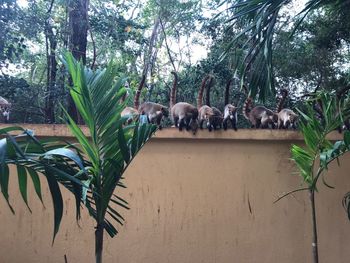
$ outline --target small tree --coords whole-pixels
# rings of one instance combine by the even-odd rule
[[[328,134],[343,124],[343,118],[349,118],[349,105],[343,102],[338,102],[335,96],[324,93],[320,93],[317,99],[318,103],[323,106],[320,112],[321,118],[316,116],[313,107],[307,102],[305,112],[299,111],[301,115],[300,128],[300,132],[304,138],[305,146],[301,147],[297,145],[292,145],[291,149],[292,159],[296,164],[300,175],[304,180],[306,187],[291,191],[280,197],[277,201],[286,196],[292,193],[300,191],[309,191],[312,217],[313,233],[312,247],[313,262],[318,263],[318,257],[317,225],[315,203],[315,193],[317,190],[317,184],[320,178],[326,186],[331,187],[324,181],[324,172],[328,169],[328,165],[335,160],[337,160],[344,154],[350,150],[350,131],[345,131],[343,140],[333,143],[327,139]],[[349,211],[349,207],[345,197],[343,203]]]
[[[64,57],[63,61],[71,76],[74,85],[70,89],[70,94],[90,133],[90,139],[82,131],[66,111],[67,124],[78,143],[73,144],[57,139],[52,138],[39,140],[30,132],[20,127],[10,127],[0,130],[0,134],[7,135],[4,139],[0,140],[0,182],[1,190],[12,211],[14,211],[9,202],[8,186],[9,180],[9,170],[8,165],[15,165],[17,169],[19,188],[23,199],[27,205],[27,174],[31,177],[36,192],[41,201],[41,189],[39,175],[44,176],[47,180],[54,207],[54,239],[59,229],[63,213],[63,201],[59,184],[74,194],[76,202],[77,221],[80,217],[80,206],[84,205],[96,222],[95,239],[95,248],[96,262],[102,262],[103,236],[105,229],[112,238],[118,233],[113,223],[123,224],[124,219],[114,206],[119,206],[128,209],[128,203],[123,199],[115,194],[116,186],[125,187],[121,181],[123,173],[141,148],[156,130],[156,126],[147,124],[140,125],[137,123],[123,127],[125,120],[120,114],[125,105],[119,101],[126,91],[123,87],[124,78],[116,79],[117,72],[115,67],[110,63],[106,69],[94,71],[87,68],[81,63],[75,61],[71,54],[67,53]],[[12,131],[22,131],[25,133],[15,136],[8,133]]]

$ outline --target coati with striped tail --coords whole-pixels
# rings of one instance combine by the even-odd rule
[[[156,124],[161,131],[162,127],[161,122],[163,118],[164,117],[168,117],[169,113],[167,107],[161,104],[156,103],[152,102],[144,102],[139,106],[138,111],[141,115],[146,115],[149,123]]]
[[[127,124],[131,124],[132,122],[137,120],[139,117],[139,113],[135,108],[131,107],[125,107],[121,113],[121,117],[126,117],[127,115],[128,119],[126,121]]]
[[[252,128],[268,128],[270,124],[273,129],[275,128],[275,124],[278,120],[278,114],[269,109],[264,106],[258,106],[252,107],[253,105],[252,98],[248,96],[243,106],[243,114],[245,118],[251,122]]]
[[[296,123],[298,119],[298,115],[292,110],[287,108],[282,108],[287,96],[288,96],[288,91],[285,89],[281,89],[281,97],[276,109],[276,111],[278,114],[278,128],[280,129],[285,128],[283,129],[287,129],[291,124],[293,129],[296,129]]]
[[[213,116],[212,125],[214,130],[216,130],[219,126],[219,129],[223,128],[223,115],[221,111],[217,108],[215,107],[211,107],[213,111],[214,115]]]
[[[188,103],[184,102],[180,102],[176,103],[176,92],[178,76],[177,76],[176,72],[173,71],[170,73],[174,75],[174,79],[172,88],[170,94],[170,106],[171,116],[175,125],[175,127],[179,127],[179,131],[182,131],[183,127],[186,127],[186,130],[191,130],[194,135],[197,131],[198,127],[198,111],[196,107]]]
[[[203,78],[202,83],[199,90],[197,98],[197,106],[199,114],[198,118],[199,120],[199,125],[200,129],[203,129],[203,123],[206,122],[206,126],[210,132],[211,130],[212,132],[213,125],[212,121],[213,123],[214,112],[212,108],[207,105],[203,105],[202,100],[203,102],[203,95],[204,89],[208,80],[212,82],[212,76],[208,75],[207,76]]]
[[[156,124],[161,131],[162,127],[161,122],[163,118],[163,116],[168,118],[168,110],[166,106],[157,103],[151,102],[145,102],[140,105],[139,104],[139,100],[141,92],[142,86],[144,85],[139,85],[139,87],[137,91],[136,92],[134,100],[134,107],[136,110],[137,108],[140,115],[146,115],[149,123]],[[144,81],[144,79],[141,80]]]
[[[130,124],[134,121],[137,121],[139,117],[139,113],[137,109],[132,107],[126,106],[121,113],[121,117],[128,117],[127,121],[126,119],[126,124]],[[121,99],[121,102],[124,103],[128,95],[128,92],[126,92]],[[136,98],[136,95],[135,96]]]
[[[232,80],[231,78],[227,83],[226,85],[225,94],[225,104],[223,122],[223,126],[224,130],[227,130],[228,126],[229,121],[230,122],[232,127],[235,131],[237,131],[237,127],[238,117],[237,107],[229,103],[229,91]]]
[[[278,113],[278,127],[279,129],[283,128],[286,129],[290,127],[290,124],[294,130],[295,128],[296,130],[296,124],[298,119],[298,115],[292,110],[287,108],[283,109]]]

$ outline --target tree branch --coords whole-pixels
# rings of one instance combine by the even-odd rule
[[[164,26],[162,20],[163,19],[160,19],[160,23],[162,31],[164,35],[164,38],[167,51],[169,58],[170,61],[173,67],[173,69],[176,73],[176,68],[174,64],[174,61],[171,55],[169,46],[167,40],[167,38]]]

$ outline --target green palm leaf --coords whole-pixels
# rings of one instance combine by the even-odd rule
[[[9,175],[8,165],[17,165],[20,193],[27,206],[27,179],[29,174],[38,198],[42,200],[40,180],[39,173],[46,177],[51,194],[54,210],[54,228],[53,241],[58,232],[63,213],[63,201],[60,187],[65,187],[74,195],[76,204],[77,221],[80,217],[80,207],[85,206],[90,214],[96,221],[98,231],[106,231],[111,237],[115,236],[118,232],[113,223],[122,225],[124,220],[117,208],[129,209],[127,202],[122,198],[115,194],[116,187],[126,187],[121,181],[124,172],[135,156],[156,130],[156,126],[147,124],[139,125],[138,123],[124,127],[125,118],[119,116],[126,104],[119,102],[126,91],[123,86],[125,78],[115,78],[119,74],[111,62],[105,69],[93,71],[74,59],[70,53],[65,53],[61,60],[70,74],[73,84],[70,88],[70,93],[79,112],[88,128],[89,134],[85,134],[63,108],[68,126],[78,143],[74,144],[57,139],[37,139],[32,132],[26,131],[20,127],[9,127],[0,131],[6,138],[0,140],[0,185],[2,193],[8,203],[9,197],[8,189]],[[101,253],[102,248],[96,248],[96,254]],[[24,132],[21,134],[12,134],[15,132]],[[103,235],[99,235],[100,242]]]
[[[238,25],[242,28],[237,37],[234,37],[228,45],[228,48],[220,58],[224,57],[229,53],[229,49],[234,48],[240,44],[238,40],[243,37],[248,39],[245,43],[245,47],[247,51],[241,58],[240,74],[244,80],[248,81],[251,91],[252,96],[258,94],[260,99],[263,101],[268,93],[275,93],[273,73],[272,55],[273,53],[273,37],[276,31],[276,26],[281,8],[291,2],[287,0],[237,0],[235,1],[223,0],[220,5],[226,4],[230,5],[229,9],[232,13],[231,17],[225,21],[229,30]],[[331,6],[337,8],[341,8],[347,1],[327,0],[309,0],[306,4],[304,9],[298,14],[300,18],[296,24],[294,30],[298,27],[305,17],[312,11],[324,6]]]

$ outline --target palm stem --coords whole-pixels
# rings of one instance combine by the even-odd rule
[[[312,247],[313,263],[318,263],[318,247],[317,228],[316,214],[315,203],[315,190],[310,188],[309,193],[310,200],[312,212],[312,222],[313,232],[312,243]]]
[[[96,263],[102,263],[102,259],[103,243],[103,239],[104,229],[103,222],[99,222],[96,227],[95,234],[95,251]]]

